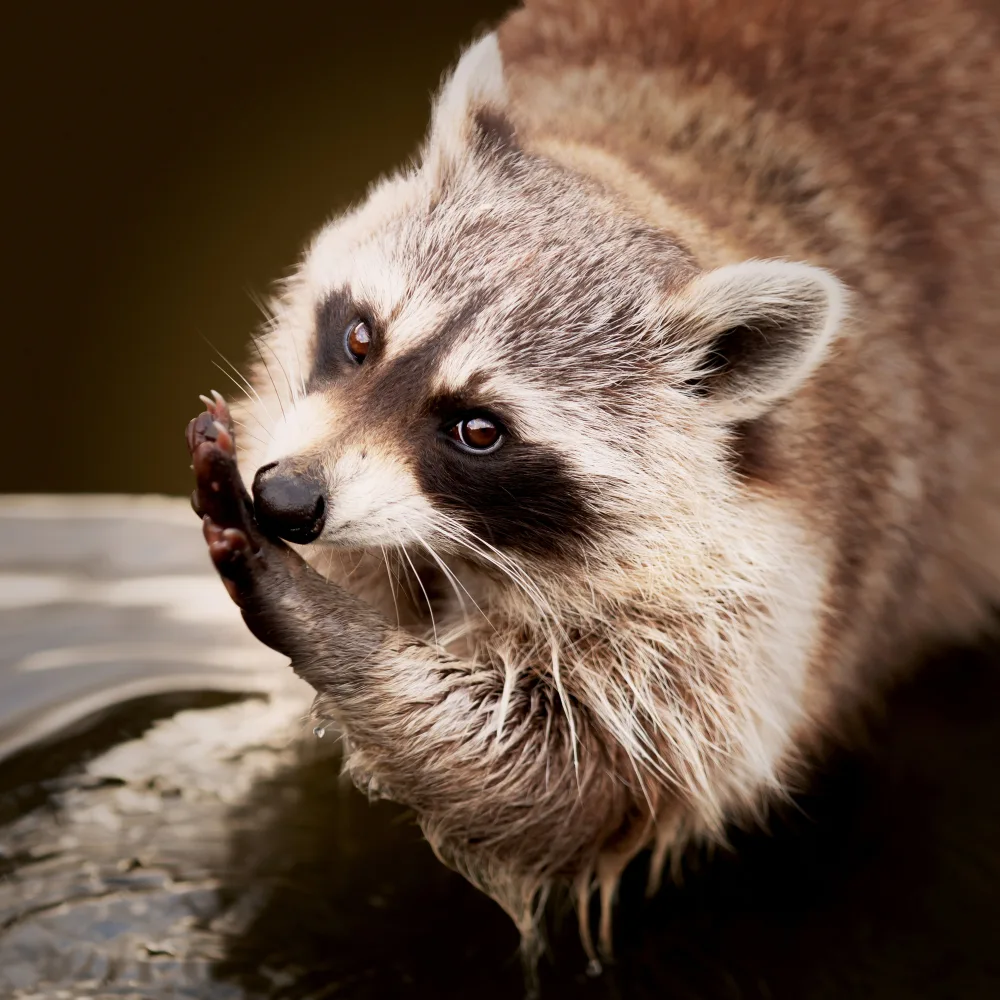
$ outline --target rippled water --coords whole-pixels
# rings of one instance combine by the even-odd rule
[[[0,503],[0,996],[196,998],[518,998],[524,995],[512,926],[493,904],[436,862],[407,813],[386,803],[371,805],[338,778],[336,734],[318,740],[303,719],[310,694],[248,636],[207,569],[195,523],[180,502]],[[543,997],[628,998],[959,998],[1000,996],[1000,794],[995,776],[1000,759],[1000,653],[987,648],[946,654],[891,700],[887,722],[876,724],[869,747],[828,763],[813,789],[762,832],[733,832],[734,851],[686,858],[683,883],[644,901],[642,858],[627,874],[616,918],[617,964],[588,978],[570,914],[557,906],[550,921],[551,955],[542,963]]]

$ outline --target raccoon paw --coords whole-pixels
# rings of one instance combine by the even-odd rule
[[[265,540],[255,525],[251,499],[243,483],[235,461],[235,437],[228,407],[221,395],[214,393],[214,398],[202,397],[207,409],[187,425],[187,438],[197,485],[192,497],[192,508],[203,518],[204,533],[213,561],[235,601],[240,604],[238,589],[233,586],[248,569],[250,557],[262,550]]]
[[[289,609],[315,607],[335,608],[339,592],[280,539],[268,537],[256,522],[252,498],[246,489],[236,463],[234,430],[227,403],[217,392],[212,399],[202,397],[207,409],[187,425],[187,441],[197,482],[191,504],[202,519],[204,536],[213,562],[232,599],[239,606],[246,624],[259,640],[295,659],[315,652],[312,647],[317,640],[309,626],[312,618],[294,615]]]
[[[213,562],[234,602],[241,607],[252,631],[259,631],[249,619],[260,617],[266,597],[280,591],[290,563],[299,558],[279,540],[268,539],[260,530],[255,521],[252,500],[242,481],[235,459],[235,436],[228,407],[221,395],[213,393],[214,398],[202,397],[207,409],[187,425],[187,441],[196,478],[196,488],[192,496],[192,506],[203,522],[203,532]]]

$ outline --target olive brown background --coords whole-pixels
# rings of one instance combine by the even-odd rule
[[[240,363],[260,316],[253,301],[288,270],[311,233],[414,151],[427,123],[431,93],[465,42],[496,22],[508,4],[499,0],[248,3],[20,3],[0,24],[3,349],[1,491],[189,492],[191,484],[182,429],[208,387],[228,388],[205,338]],[[1000,747],[1000,645],[946,653],[894,695],[861,750],[822,762],[812,791],[768,819],[769,833],[733,831],[737,852],[685,861],[685,884],[643,903],[643,862],[627,871],[617,921],[620,963],[590,980],[569,918],[546,976],[546,997],[945,1000],[1000,996],[1000,797],[996,794]],[[212,982],[260,984],[265,970],[276,970],[272,996],[447,997],[520,996],[512,927],[492,905],[434,861],[411,827],[392,823],[353,793],[341,797],[337,768],[307,756],[241,801],[226,830],[236,868],[220,864],[225,906],[260,886],[277,887],[264,908],[228,941],[225,965],[210,970]],[[6,772],[0,803],[44,817],[42,827],[71,830],[48,804],[106,739],[130,739],[177,701],[122,701],[125,681],[160,677],[185,663],[88,662],[73,670],[21,671],[33,653],[88,642],[207,641],[203,634],[141,605],[103,608],[61,600],[25,611],[12,604],[1,624],[0,704],[9,719],[25,704],[61,707],[99,690],[116,712],[54,746],[41,744]],[[124,558],[132,574],[161,572],[134,535],[112,524],[73,533],[74,521],[11,518],[0,570],[20,573],[9,593],[34,575],[79,573],[73,555],[118,539],[108,559],[87,558],[95,580]],[[39,939],[49,917],[29,893],[25,942],[49,941],[53,954],[77,945],[103,961],[111,922],[91,919],[89,887],[77,907],[55,908],[62,931]],[[199,837],[162,823],[164,845],[180,839],[199,851],[220,831],[206,796],[195,795]],[[0,852],[0,886],[14,899],[18,870],[57,856]],[[115,879],[131,877],[114,856],[122,842],[101,836],[96,859],[115,859]],[[77,878],[72,848],[39,876],[50,887],[57,866]],[[243,996],[206,982],[198,996]],[[103,783],[80,785],[102,795]]]
[[[414,153],[427,124],[431,95],[464,43],[495,24],[509,4],[496,0],[274,3],[23,4],[5,16],[0,67],[5,106],[2,154],[4,319],[4,460],[0,465],[0,491],[96,491],[185,493],[191,488],[182,431],[208,387],[231,390],[206,339],[239,364],[247,360],[248,333],[262,320],[254,300],[290,269],[312,232],[362,194],[370,182]]]

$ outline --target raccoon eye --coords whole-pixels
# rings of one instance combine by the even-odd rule
[[[365,359],[369,351],[372,338],[370,328],[364,320],[359,319],[352,322],[348,328],[345,337],[345,349],[348,355],[355,363],[360,365]]]
[[[448,436],[465,450],[481,453],[491,452],[501,445],[503,438],[503,430],[499,423],[488,417],[480,415],[462,419],[448,429]]]

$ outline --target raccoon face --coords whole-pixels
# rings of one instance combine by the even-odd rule
[[[266,348],[291,372],[278,421],[265,455],[254,455],[257,514],[284,538],[350,547],[424,545],[459,554],[510,552],[560,563],[628,549],[651,521],[702,517],[728,423],[753,417],[794,390],[818,363],[837,326],[841,296],[837,280],[817,268],[758,261],[703,272],[678,241],[633,217],[596,184],[520,147],[509,116],[497,44],[490,35],[467,52],[436,103],[430,137],[418,169],[377,185],[363,205],[320,232],[281,303]],[[259,375],[257,386],[281,397],[282,381]]]

